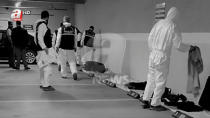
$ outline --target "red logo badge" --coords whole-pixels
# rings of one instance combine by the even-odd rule
[[[15,11],[14,9],[11,15],[11,18],[15,21],[22,21],[23,12],[19,9],[15,9]]]

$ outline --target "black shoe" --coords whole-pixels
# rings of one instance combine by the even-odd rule
[[[75,80],[79,79],[77,77],[77,73],[74,73],[73,75],[73,79]]]
[[[55,88],[51,87],[53,86],[49,86],[47,87],[42,87],[43,91],[55,91]]]
[[[150,102],[148,101],[143,100],[142,103],[143,101],[143,106],[142,107],[143,109],[147,109],[151,107]]]
[[[164,111],[168,110],[164,107],[160,105],[156,106],[152,106],[151,105],[150,110],[160,111]]]
[[[25,70],[28,70],[32,68],[26,67],[25,66]]]

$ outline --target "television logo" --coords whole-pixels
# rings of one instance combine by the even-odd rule
[[[19,9],[15,9],[15,11],[14,9],[11,15],[11,18],[15,21],[22,21],[23,12]]]

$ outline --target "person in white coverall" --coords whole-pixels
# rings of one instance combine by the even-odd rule
[[[180,51],[184,52],[188,52],[193,46],[186,44],[182,43],[182,39],[181,34],[178,30],[177,25],[175,24],[178,18],[178,10],[174,7],[172,7],[168,12],[166,18],[159,21],[154,25],[149,35],[148,40],[148,46],[150,51],[148,69],[147,82],[143,97],[143,99],[144,103],[143,108],[149,108],[153,110],[159,111],[166,110],[160,105],[161,103],[161,98],[165,90],[167,78],[169,70],[169,66],[172,47],[173,46],[179,50]],[[149,102],[151,98],[152,97],[151,103]]]
[[[49,15],[48,11],[43,11],[41,14],[41,19],[36,22],[35,25],[36,32],[35,33],[35,42],[37,46],[37,54],[36,61],[37,59],[37,64],[40,70],[40,75],[41,83],[40,88],[44,90],[45,91],[54,91],[55,89],[51,86],[50,85],[49,80],[52,73],[52,63],[55,62],[55,56],[53,52],[52,43],[52,39],[50,30],[47,25],[48,23]]]
[[[58,52],[58,57],[60,61],[61,67],[61,72],[62,78],[66,79],[67,77],[66,63],[68,62],[70,67],[71,73],[72,71],[73,79],[76,80],[77,80],[77,74],[76,59],[76,55],[75,51],[77,48],[77,37],[80,32],[77,28],[70,23],[70,18],[68,16],[64,16],[63,19],[63,25],[62,27],[58,29],[58,32],[57,39],[55,47],[56,47],[56,52]]]

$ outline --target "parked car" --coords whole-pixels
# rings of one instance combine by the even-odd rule
[[[33,49],[35,49],[34,36],[33,36],[30,34],[28,34],[28,42],[25,55],[26,57],[26,61],[28,64],[32,64],[36,63],[36,58],[35,58],[37,54],[35,50]],[[8,48],[8,40],[6,34],[6,30],[0,30],[0,60],[4,60],[8,60],[9,55]],[[5,61],[7,62],[9,61]]]

